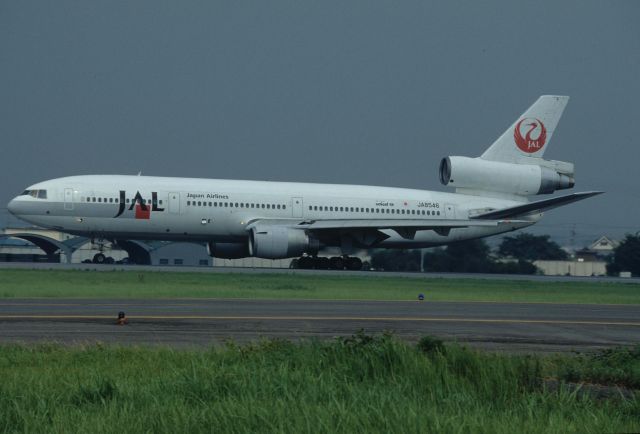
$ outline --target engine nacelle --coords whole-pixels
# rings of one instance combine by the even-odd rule
[[[249,253],[253,256],[268,259],[280,259],[293,257],[302,255],[303,253],[314,254],[318,252],[320,246],[318,240],[309,236],[304,230],[273,225],[267,226],[258,226],[252,229],[250,233],[249,246]]]
[[[249,254],[248,245],[245,243],[229,243],[207,242],[207,251],[209,256],[222,259],[237,259],[246,257],[250,256]]]
[[[485,160],[480,158],[474,158],[455,156],[451,156],[442,159],[439,170],[440,180],[443,185],[464,189],[501,192],[522,195],[548,194],[558,190],[574,187],[573,167],[568,163],[540,160],[541,164],[519,164]]]

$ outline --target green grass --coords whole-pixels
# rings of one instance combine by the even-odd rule
[[[640,400],[636,398],[600,399],[582,394],[564,386],[552,391],[546,388],[542,378],[556,376],[565,367],[573,364],[579,380],[582,371],[576,359],[569,356],[537,357],[482,353],[424,338],[416,348],[388,336],[375,337],[357,335],[351,338],[332,341],[309,341],[296,344],[286,341],[263,341],[245,346],[230,345],[206,350],[176,351],[164,348],[79,347],[3,345],[0,352],[0,432],[194,433],[205,432],[331,432],[475,432],[498,433],[636,432],[640,430]]]
[[[381,274],[365,276],[266,274],[186,273],[118,271],[107,272],[39,270],[0,270],[0,298],[38,297],[115,298],[230,298],[297,299],[415,300],[420,292],[425,294],[426,300],[437,301],[484,301],[640,304],[640,284],[592,282],[566,282],[432,278],[409,278],[387,277]]]

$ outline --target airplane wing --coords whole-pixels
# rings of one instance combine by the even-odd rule
[[[529,214],[542,212],[597,195],[604,193],[599,191],[586,192],[576,193],[538,201],[530,202],[520,205],[491,211],[472,216],[471,219],[481,220],[488,219],[501,219],[519,217]]]
[[[497,226],[499,221],[485,220],[461,220],[429,219],[405,219],[401,220],[383,219],[354,219],[324,220],[306,221],[297,224],[311,230],[334,229],[355,229],[368,228],[383,229],[406,228],[414,228],[417,230],[426,230],[442,228],[459,228],[473,226]]]
[[[425,230],[432,230],[441,235],[448,235],[452,228],[477,227],[493,227],[505,224],[512,224],[519,221],[490,220],[484,219],[480,220],[424,219],[404,219],[400,220],[386,219],[324,219],[320,220],[301,220],[295,221],[287,220],[258,220],[250,223],[246,229],[275,225],[284,225],[294,228],[304,229],[315,233],[321,236],[329,236],[343,232],[366,234],[368,239],[379,240],[389,237],[380,231],[387,229],[393,230],[405,239],[414,239],[416,231]]]

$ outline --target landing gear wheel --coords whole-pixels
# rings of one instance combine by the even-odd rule
[[[344,262],[343,258],[339,257],[333,257],[329,259],[330,264],[330,268],[336,270],[344,270]]]
[[[358,271],[362,269],[363,264],[360,258],[354,257],[350,257],[346,259],[346,269],[354,271]]]
[[[298,259],[298,268],[301,269],[309,269],[313,268],[314,263],[314,259],[308,256],[304,256]]]
[[[93,263],[96,264],[104,264],[106,260],[106,256],[105,255],[101,253],[98,253],[94,255],[93,259]]]
[[[328,258],[324,257],[316,257],[315,260],[315,269],[325,270],[330,269],[330,261]]]

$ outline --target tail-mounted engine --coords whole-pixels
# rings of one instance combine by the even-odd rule
[[[511,163],[485,160],[481,158],[473,158],[457,156],[451,156],[442,159],[440,164],[439,173],[441,183],[446,186],[455,187],[464,191],[490,191],[522,195],[550,194],[557,190],[572,188],[574,184],[574,168],[572,163],[535,159],[536,164],[518,163]]]

